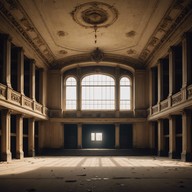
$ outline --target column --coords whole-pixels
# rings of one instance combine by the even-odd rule
[[[82,124],[78,124],[77,127],[78,131],[77,129],[78,142],[77,140],[78,146],[77,146],[80,150],[82,147]]]
[[[174,94],[175,88],[175,54],[176,50],[175,52],[175,47],[171,46],[173,47],[170,47],[169,52],[169,106],[171,106],[172,105],[171,100],[172,95]]]
[[[2,54],[4,54],[3,65],[4,70],[3,75],[3,81],[8,88],[11,88],[11,39],[9,35],[4,34],[0,34],[0,38],[1,38],[4,44],[3,49],[4,49],[4,53]]]
[[[32,117],[31,119],[29,119],[28,135],[28,156],[33,157],[35,156],[35,121]]]
[[[16,124],[16,158],[18,159],[22,159],[24,157],[23,146],[23,116],[21,115],[17,115]]]
[[[161,119],[159,120],[158,121],[158,156],[163,156],[164,152],[164,142],[163,127],[163,120]]]
[[[120,148],[120,124],[116,123],[115,126],[115,147],[116,149]]]
[[[186,100],[187,98],[187,86],[191,84],[192,82],[192,58],[191,54],[192,48],[191,42],[192,44],[192,33],[188,32],[186,32],[185,34],[184,32],[182,43],[182,75],[182,87],[183,99]]]
[[[158,64],[158,102],[160,105],[161,100],[162,102],[163,96],[163,60],[161,59],[159,59]]]
[[[175,116],[170,116],[169,119],[169,158],[172,158],[170,159],[176,158],[176,132],[175,128],[176,130],[175,120]]]
[[[157,88],[158,84],[158,77],[157,79],[158,76],[157,67],[153,67],[151,70],[152,76],[152,106],[156,105],[158,101],[158,86]]]
[[[30,97],[34,102],[35,100],[35,61],[33,60],[31,60],[30,69]]]
[[[2,110],[2,129],[1,136],[2,140],[1,144],[2,150],[2,160],[5,161],[11,161],[12,157],[10,145],[11,136],[10,119],[10,110]]]
[[[149,103],[150,111],[150,115],[152,115],[152,111],[153,101],[153,86],[152,73],[152,69],[150,69],[149,72]]]
[[[115,103],[116,117],[119,117],[120,105],[120,85],[119,72],[119,68],[116,68],[115,75]]]
[[[18,48],[18,90],[23,96],[24,94],[24,53],[23,48]]]
[[[192,159],[191,142],[191,128],[192,124],[191,123],[191,112],[187,110],[184,110],[182,114],[182,149],[181,160],[184,161],[191,161]]]
[[[81,109],[81,68],[78,67],[77,70],[77,116],[80,117]]]

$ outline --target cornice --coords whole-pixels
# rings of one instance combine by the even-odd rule
[[[0,1],[0,13],[8,22],[12,26],[18,31],[20,36],[24,39],[37,54],[45,64],[47,64],[48,67],[54,60],[54,56],[49,47],[39,33],[35,27],[25,11],[17,0],[7,0],[3,1]],[[13,12],[17,12],[18,18],[14,15],[13,17]]]
[[[148,63],[151,58],[154,54],[167,40],[170,36],[182,22],[188,14],[192,9],[192,2],[191,0],[183,1],[179,1],[175,0],[174,2],[161,21],[151,37],[143,50],[140,55],[139,58],[140,59],[146,63]],[[179,12],[178,13],[177,16],[173,17],[174,14],[172,14],[175,10]]]
[[[100,63],[107,63],[122,64],[132,68],[136,70],[137,69],[144,69],[144,66],[142,62],[138,62],[138,60],[133,60],[133,59],[126,56],[112,54],[106,53],[104,53],[102,61],[98,63],[99,62],[94,62],[92,59],[91,54],[81,54],[73,56],[71,56],[64,58],[65,59],[55,61],[55,63],[51,65],[53,66],[52,69],[60,70],[64,67],[66,67],[72,64],[84,63],[88,63],[98,65],[100,65]]]

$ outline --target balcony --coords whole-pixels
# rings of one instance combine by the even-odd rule
[[[174,111],[178,110],[182,111],[184,109],[192,106],[192,85],[189,85],[187,88],[181,89],[182,90],[178,92],[164,100],[159,103],[155,105],[150,107],[149,112],[150,110],[150,114],[148,117],[149,120],[152,120],[156,118],[156,117],[160,118],[162,116],[169,115],[170,113],[174,113]]]
[[[2,106],[6,108],[10,108],[11,109],[19,112],[28,114],[28,115],[42,119],[47,119],[48,113],[48,109],[44,106],[37,102],[32,100],[32,99],[27,97],[16,91],[2,84],[0,84],[0,106]]]

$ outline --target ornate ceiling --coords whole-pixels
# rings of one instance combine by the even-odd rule
[[[101,1],[75,0],[0,0],[0,16],[4,18],[16,31],[20,33],[25,42],[32,48],[41,60],[51,67],[57,67],[64,63],[86,57],[90,55],[90,60],[94,53],[101,54],[95,59],[103,59],[103,57],[116,58],[123,58],[141,65],[146,63],[154,52],[157,50],[166,38],[166,37],[183,18],[187,13],[190,0],[113,0],[99,0]],[[13,37],[13,41],[19,45],[19,40]],[[8,32],[12,34],[12,29]],[[2,32],[6,28],[1,29]]]

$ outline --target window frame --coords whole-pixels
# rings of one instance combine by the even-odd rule
[[[117,100],[116,96],[116,92],[115,94],[116,90],[116,84],[115,77],[112,75],[108,73],[89,73],[85,75],[81,78],[80,84],[81,96],[81,111],[103,111],[101,112],[106,111],[115,111],[116,109],[116,98]],[[113,103],[114,101],[114,105],[113,109],[83,109],[82,106],[83,101],[82,97],[83,91],[83,84],[82,86],[83,79],[89,76],[93,76],[91,75],[102,75],[107,76],[113,79],[114,83],[114,99]]]
[[[78,103],[77,96],[78,87],[77,78],[75,76],[71,75],[66,77],[65,78],[64,83],[65,81],[64,85],[65,87],[64,91],[65,90],[64,94],[65,96],[65,110],[68,111],[77,111],[77,107]],[[74,78],[76,82],[76,85],[74,87],[76,87],[76,102],[75,109],[67,109],[67,80],[70,78]],[[74,86],[70,86],[72,87]]]
[[[119,80],[119,102],[118,100],[119,104],[119,110],[122,111],[132,111],[132,110],[133,95],[131,94],[133,94],[132,87],[132,78],[131,77],[127,75],[124,75],[120,77]],[[129,99],[130,103],[130,109],[121,109],[121,82],[122,78],[126,78],[129,79],[130,85],[129,84],[130,90],[130,101]]]

